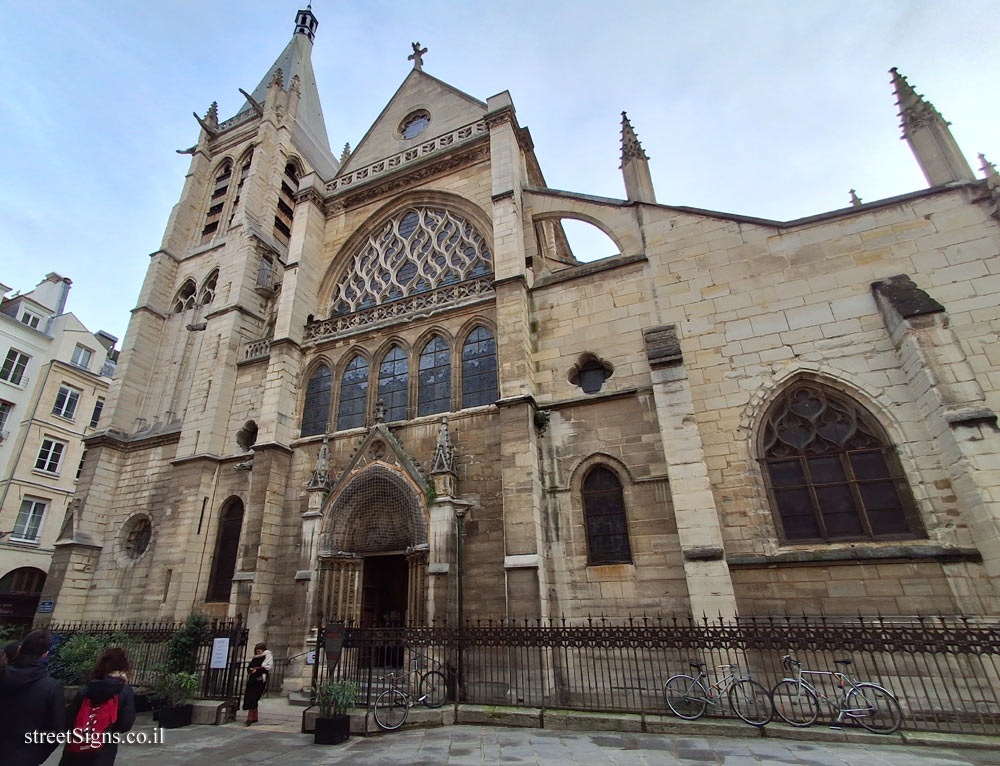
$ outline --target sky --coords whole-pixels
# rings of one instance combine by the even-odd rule
[[[851,187],[867,202],[923,188],[927,185],[901,134],[888,71],[893,65],[951,121],[953,134],[978,175],[978,151],[1000,163],[1000,100],[996,96],[1000,73],[1000,9],[995,0],[807,0],[659,0],[507,0],[503,3],[432,0],[316,0],[312,8],[319,21],[313,61],[331,144],[337,156],[346,141],[354,147],[410,70],[411,41],[426,45],[425,71],[480,99],[509,89],[521,124],[530,128],[539,162],[549,187],[602,196],[624,198],[620,161],[620,112],[626,110],[647,153],[658,202],[788,221],[846,206]],[[291,37],[296,0],[97,0],[38,4],[0,0],[0,44],[6,73],[0,120],[0,282],[26,293],[51,270],[73,279],[68,308],[92,331],[103,329],[122,339],[152,252],[157,250],[171,209],[179,197],[190,158],[174,153],[197,142],[198,127],[191,115],[218,100],[221,120],[236,114],[244,102],[237,89],[252,90]],[[612,255],[610,240],[586,236],[574,226],[568,234],[580,259]]]

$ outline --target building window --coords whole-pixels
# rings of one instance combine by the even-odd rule
[[[91,419],[89,425],[90,428],[96,428],[103,410],[105,402],[104,398],[98,398],[95,404]]]
[[[764,465],[770,496],[782,537],[788,542],[880,539],[922,536],[916,509],[895,450],[874,416],[854,400],[825,386],[802,382],[788,388],[768,410],[762,435],[760,459]]]
[[[36,461],[34,468],[36,470],[52,474],[58,474],[61,459],[67,444],[50,438],[45,438],[42,442]]]
[[[7,433],[7,426],[9,417],[15,406],[11,403],[6,401],[0,400],[0,444],[6,439]]]
[[[582,496],[589,560],[590,565],[625,563],[631,562],[628,528],[621,483],[615,473],[600,465],[591,469],[583,479]]]
[[[85,448],[81,455],[75,477],[75,481],[79,481],[80,477],[81,477],[85,462],[87,453]]]
[[[251,148],[244,157],[241,163],[240,176],[233,200],[229,224],[231,225],[236,214],[241,197],[243,187],[250,172],[253,156],[253,148]]]
[[[76,345],[71,359],[71,363],[76,366],[84,369],[88,369],[92,358],[93,352],[92,350],[80,345]]]
[[[19,321],[31,328],[36,329],[38,328],[41,318],[39,315],[27,310],[23,310]]]
[[[298,188],[298,171],[293,163],[287,163],[284,172],[280,187],[276,213],[274,219],[274,234],[279,241],[287,245],[290,237],[292,221],[294,213],[294,195]]]
[[[467,219],[450,211],[425,207],[407,208],[375,229],[348,262],[334,292],[330,307],[330,316],[348,314],[453,284],[486,276],[493,273],[492,255],[486,240]],[[454,289],[449,296],[445,291],[438,294],[435,306],[468,294]]]
[[[195,307],[196,287],[195,282],[191,279],[187,279],[178,291],[174,299],[173,308],[173,313],[181,313]]]
[[[604,361],[590,353],[583,355],[577,363],[570,370],[569,380],[571,384],[579,386],[585,393],[590,394],[598,393],[607,379],[611,377],[614,369],[610,363]]]
[[[369,367],[367,361],[359,355],[353,358],[347,367],[342,377],[338,412],[337,429],[342,430],[363,426],[365,422],[365,417],[368,383]]]
[[[206,600],[210,602],[229,602],[232,582],[236,567],[244,509],[242,501],[234,497],[224,508],[218,531],[215,552]]]
[[[122,550],[129,559],[136,560],[148,549],[152,533],[152,528],[150,519],[145,514],[133,517],[127,521],[123,529],[124,538],[122,542]]]
[[[419,359],[418,382],[418,416],[450,411],[450,348],[441,336],[435,336],[424,347]]]
[[[232,163],[228,160],[220,167],[215,179],[215,184],[201,237],[202,244],[210,241],[218,229],[232,174]]]
[[[404,139],[410,139],[415,137],[422,133],[428,126],[430,122],[430,114],[425,110],[419,110],[410,114],[404,119],[400,125],[399,130],[400,137]]]
[[[493,335],[483,327],[477,327],[467,338],[462,350],[462,407],[470,407],[494,403],[498,397],[497,380],[496,345]]]
[[[60,386],[51,414],[70,420],[74,419],[80,396],[80,391],[66,386]]]
[[[219,275],[218,269],[214,269],[209,275],[203,284],[198,302],[201,305],[209,305],[214,301]]]
[[[378,397],[386,407],[385,418],[388,422],[406,419],[408,374],[408,360],[406,355],[399,346],[393,346],[383,359],[379,368]]]
[[[24,542],[38,542],[40,538],[41,527],[43,518],[49,501],[31,498],[23,498],[11,535],[11,539]]]
[[[13,348],[10,348],[0,370],[0,379],[14,385],[19,386],[27,382],[24,373],[31,357]]]
[[[332,373],[329,367],[321,365],[312,374],[307,384],[301,426],[301,437],[325,433],[329,419],[330,400],[332,385]]]

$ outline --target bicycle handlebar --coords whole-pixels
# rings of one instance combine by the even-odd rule
[[[782,657],[782,662],[783,666],[787,667],[792,666],[801,667],[802,663],[800,661],[796,660],[789,654]]]

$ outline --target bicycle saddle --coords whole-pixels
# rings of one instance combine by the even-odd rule
[[[835,660],[835,663],[838,664],[846,666],[852,664],[854,660],[850,659],[838,659],[840,660]]]
[[[706,663],[702,662],[697,662],[693,661],[689,664],[693,667],[700,670],[701,668],[705,667]]]

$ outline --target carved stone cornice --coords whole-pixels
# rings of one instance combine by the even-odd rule
[[[440,160],[415,167],[408,172],[404,172],[368,187],[358,193],[328,204],[327,212],[332,214],[341,210],[356,207],[388,194],[398,192],[423,182],[431,178],[484,160],[489,157],[489,143],[484,139],[471,149],[453,154]],[[343,207],[338,209],[336,202],[340,203]]]
[[[95,434],[82,440],[88,450],[104,447],[120,452],[131,452],[153,448],[179,442],[181,434],[179,425],[175,430],[160,432],[144,436],[140,433],[128,435],[118,431],[109,430]]]
[[[293,197],[294,201],[297,205],[301,203],[308,202],[313,204],[321,210],[324,210],[325,201],[321,193],[316,189],[312,187],[308,187],[295,193]]]
[[[487,128],[490,129],[508,123],[516,127],[516,122],[514,110],[511,106],[506,106],[494,112],[487,114],[485,118]]]

